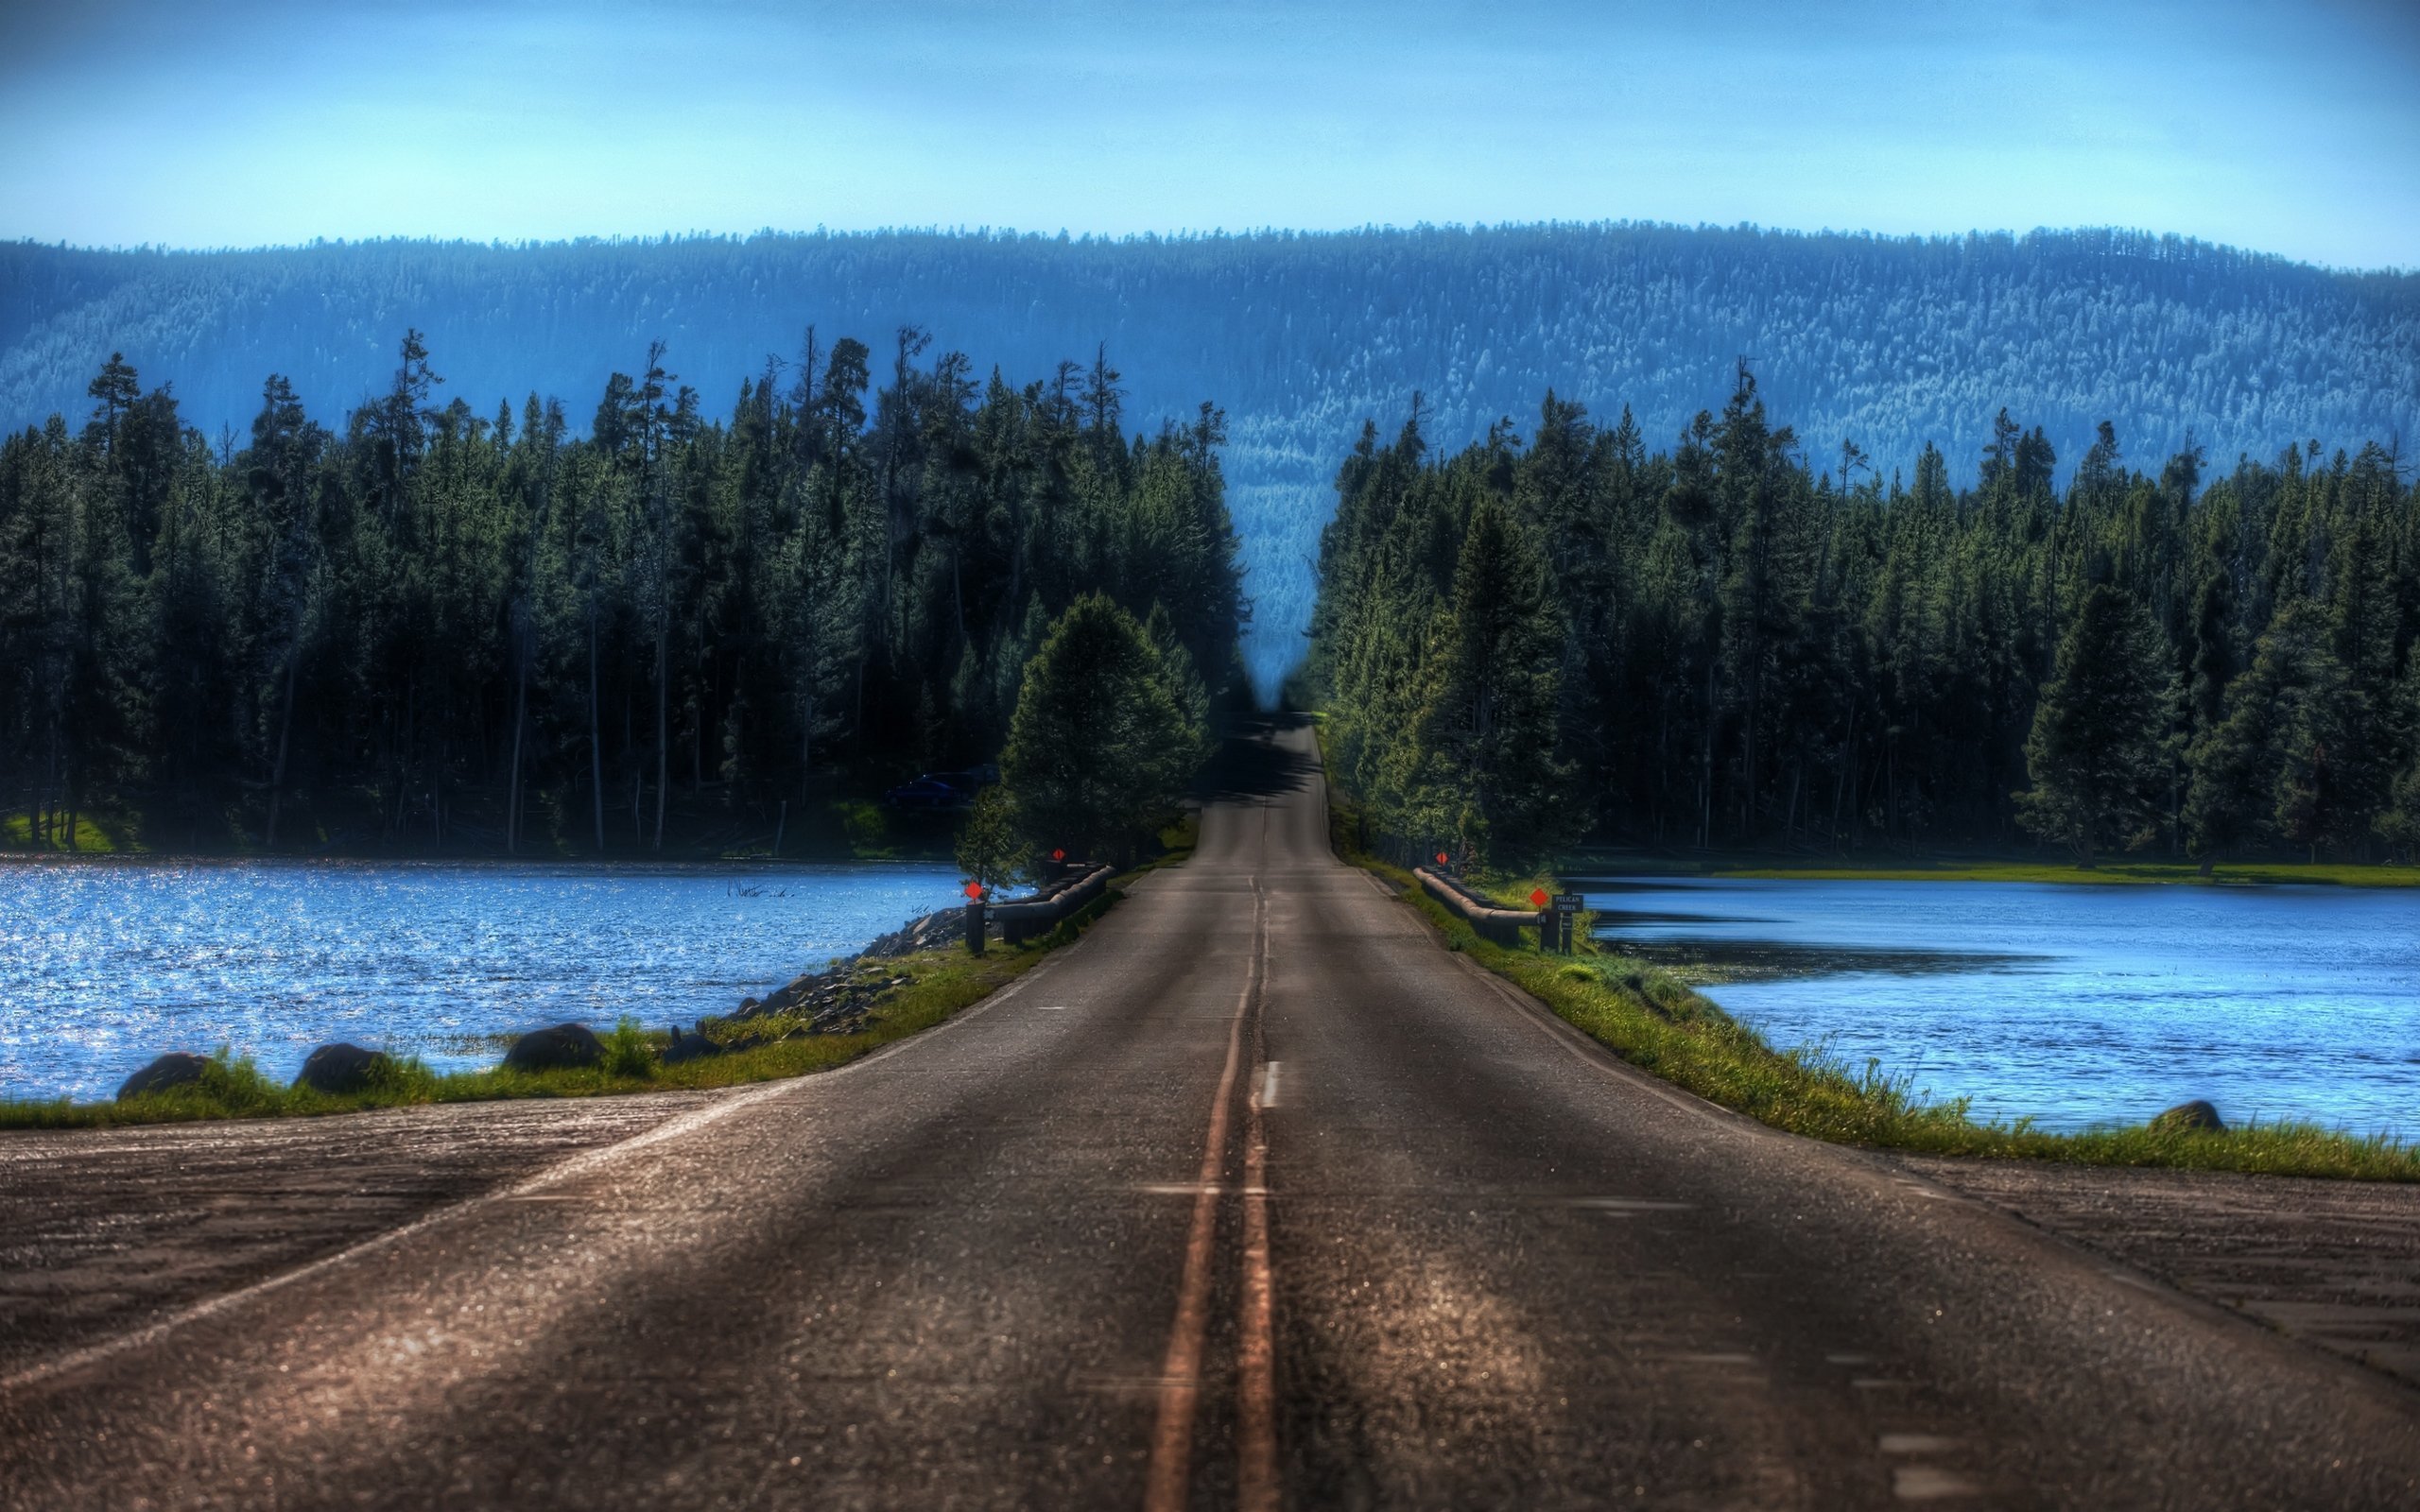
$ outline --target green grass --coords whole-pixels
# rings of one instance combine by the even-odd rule
[[[1701,1096],[1785,1131],[1843,1143],[1927,1154],[2375,1180],[2420,1181],[2420,1147],[2388,1138],[2356,1136],[2308,1124],[2254,1124],[2218,1134],[2140,1124],[2064,1136],[2016,1125],[1979,1125],[1964,1101],[1928,1099],[1908,1078],[1886,1075],[1874,1061],[1856,1069],[1819,1050],[1777,1051],[1672,971],[1632,957],[1599,952],[1570,957],[1491,944],[1425,894],[1409,871],[1357,851],[1355,802],[1332,782],[1329,827],[1338,854],[1388,881],[1436,930],[1444,945],[1516,984],[1627,1062]],[[2194,881],[2193,868],[2128,865],[2097,869],[1985,863],[1944,868],[1732,871],[1730,875],[1876,877],[1896,875],[2030,881]],[[2412,871],[2383,868],[2285,867],[2218,868],[2222,881],[2339,881],[2331,872],[2383,873],[2399,885],[2415,881]],[[1538,878],[1485,885],[1490,896],[1524,899]],[[1584,915],[1579,937],[1589,941]]]
[[[1711,867],[1703,874],[1739,878],[1803,880],[1924,880],[2085,885],[2318,885],[2366,887],[2401,887],[2420,885],[2420,868],[2351,864],[2232,863],[2217,865],[2206,878],[2190,863],[2112,862],[2086,868],[2071,865],[2012,861],[1949,861],[1933,864],[1891,863],[1878,865]]]
[[[53,819],[52,844],[46,849],[35,850],[35,834],[31,816],[21,810],[0,817],[0,848],[46,855],[111,855],[140,852],[145,849],[134,836],[135,826],[123,816],[84,813],[78,815],[73,848],[66,844],[63,815]]]
[[[1492,944],[1425,895],[1409,872],[1362,855],[1350,857],[1386,880],[1436,929],[1444,944],[1514,983],[1632,1065],[1781,1130],[1842,1143],[1934,1155],[2048,1160],[2108,1166],[2136,1166],[2377,1180],[2420,1180],[2420,1149],[2391,1139],[2359,1137],[2305,1124],[2261,1124],[2214,1134],[2145,1125],[2055,1135],[2031,1126],[1978,1124],[1963,1100],[1929,1100],[1905,1078],[1844,1065],[1821,1051],[1777,1051],[1669,971],[1619,954],[1595,954],[1570,957]],[[1530,883],[1489,890],[1526,896]]]
[[[667,1037],[626,1020],[605,1038],[607,1060],[599,1067],[528,1074],[501,1068],[441,1075],[414,1059],[398,1063],[384,1083],[355,1094],[334,1096],[272,1082],[251,1060],[220,1050],[199,1084],[121,1103],[0,1102],[0,1128],[78,1128],[221,1119],[322,1115],[394,1107],[538,1097],[573,1097],[725,1087],[797,1076],[835,1068],[944,1021],[1012,981],[1052,950],[1072,942],[1121,896],[1114,886],[1103,898],[1045,936],[1013,949],[995,944],[979,959],[955,947],[870,963],[857,970],[870,978],[909,977],[873,1001],[871,1022],[860,1034],[808,1036],[667,1066],[656,1058]],[[804,1027],[803,1022],[775,1018],[738,1022],[708,1021],[707,1036],[727,1042],[743,1035]]]
[[[1199,843],[1201,821],[1199,812],[1186,812],[1171,824],[1161,829],[1156,837],[1161,850],[1159,854],[1139,864],[1113,880],[1113,885],[1130,881],[1154,870],[1181,864],[1191,857]]]

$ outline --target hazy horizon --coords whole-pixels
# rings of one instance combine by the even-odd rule
[[[302,7],[294,0],[249,0],[200,8],[131,0],[62,8],[0,2],[0,237],[93,248],[227,249],[395,237],[508,242],[758,231],[1029,228],[1045,235],[1617,221],[1954,237],[1969,228],[2137,228],[2347,270],[2412,267],[2419,255],[2420,153],[2420,10],[2378,0],[2210,5],[1743,4],[1687,15],[1641,5],[1420,3],[1132,7],[1083,0],[790,9],[740,0],[668,14],[620,3]]]
[[[2354,266],[2313,261],[2261,247],[2216,241],[2151,226],[2100,225],[1966,228],[1947,231],[1897,232],[1841,226],[1806,228],[1766,224],[1662,221],[1608,217],[1591,220],[1546,219],[1466,222],[1380,222],[1340,227],[1271,226],[1145,229],[1114,232],[1001,225],[763,226],[743,230],[700,228],[634,232],[598,232],[516,238],[394,233],[349,237],[321,234],[296,241],[215,244],[82,243],[24,236],[6,239],[15,245],[102,254],[231,255],[394,243],[513,250],[590,245],[640,246],[686,241],[745,242],[758,238],[937,236],[948,238],[1061,241],[1109,245],[1269,238],[1603,229],[1709,232],[1745,231],[1789,236],[1916,244],[2000,239],[2020,243],[2030,237],[2100,232],[2182,241],[2198,247],[2349,275],[2420,276],[2420,258],[2410,263]]]

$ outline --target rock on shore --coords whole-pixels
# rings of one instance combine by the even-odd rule
[[[965,936],[965,911],[963,907],[953,907],[929,914],[911,921],[898,930],[877,937],[861,952],[858,959],[890,958],[963,943]]]
[[[509,1069],[525,1072],[592,1067],[602,1063],[605,1057],[604,1044],[588,1027],[576,1022],[567,1022],[521,1036],[508,1052],[503,1064]]]
[[[119,1101],[164,1092],[173,1089],[198,1083],[209,1062],[206,1057],[188,1053],[169,1053],[161,1056],[128,1078],[115,1095]]]
[[[2196,1099],[2169,1108],[2152,1120],[2151,1126],[2155,1129],[2169,1130],[2225,1132],[2226,1127],[2217,1108],[2208,1101]]]
[[[333,1096],[361,1091],[391,1068],[392,1060],[385,1052],[370,1050],[345,1042],[333,1042],[315,1049],[305,1060],[294,1083]]]

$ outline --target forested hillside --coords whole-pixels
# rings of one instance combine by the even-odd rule
[[[1670,449],[1653,448],[1629,413],[1608,426],[1549,393],[1526,442],[1508,427],[1464,451],[1436,452],[1417,421],[1388,441],[1369,426],[1338,474],[1340,508],[1323,537],[1311,684],[1332,716],[1333,757],[1380,844],[1406,857],[1445,848],[1498,864],[1530,861],[1586,835],[1676,847],[1720,845],[1811,850],[2043,842],[2084,859],[2126,850],[2215,860],[2247,853],[2360,860],[2420,854],[2420,505],[2382,447],[2326,452],[2314,442],[2217,467],[2199,450],[2139,453],[2108,427],[2070,465],[2046,433],[1998,414],[1974,487],[1958,487],[1940,451],[1888,477],[1844,448],[1811,466],[1744,369],[1720,414],[1701,415]]]
[[[655,851],[676,843],[754,844],[831,825],[835,802],[926,768],[980,763],[1001,752],[1027,662],[1059,614],[1080,600],[1130,613],[1189,730],[1224,688],[1240,695],[1240,574],[1219,458],[1224,417],[1202,403],[1184,424],[1129,434],[1117,370],[1065,363],[1020,387],[910,334],[876,352],[856,339],[809,336],[788,374],[707,376],[735,393],[725,420],[651,348],[631,371],[591,374],[581,410],[538,396],[475,408],[415,330],[389,358],[383,391],[326,424],[283,375],[267,378],[242,432],[221,442],[189,425],[177,396],[116,358],[100,367],[77,411],[0,441],[0,828],[43,850],[83,847],[98,813],[164,848],[462,847],[544,852]]]
[[[1147,430],[1216,393],[1231,411],[1230,472],[1257,610],[1248,656],[1265,693],[1300,655],[1330,470],[1366,415],[1401,416],[1420,391],[1425,434],[1446,447],[1478,438],[1499,416],[1526,414],[1547,386],[1604,414],[1629,404],[1649,445],[1662,448],[1727,386],[1736,357],[1752,356],[1765,394],[1820,458],[1853,439],[1887,476],[1937,444],[1954,484],[1970,483],[2001,405],[2041,427],[2061,457],[2081,458],[2105,419],[2137,455],[2166,456],[2195,438],[2221,470],[2315,437],[2394,439],[2420,430],[2420,277],[2341,274],[2175,239],[2100,231],[1926,240],[1604,225],[1100,240],[908,232],[493,247],[398,242],[233,252],[94,252],[20,245],[0,248],[0,421],[14,429],[83,409],[85,386],[112,351],[175,390],[186,420],[213,437],[249,427],[266,374],[284,373],[313,414],[328,418],[383,390],[400,332],[424,329],[457,395],[483,416],[533,391],[563,401],[572,437],[585,426],[598,373],[631,369],[658,339],[678,370],[706,376],[701,415],[731,420],[732,375],[799,361],[805,326],[872,336],[918,323],[937,343],[1031,375],[1108,344],[1134,373],[1128,409]]]

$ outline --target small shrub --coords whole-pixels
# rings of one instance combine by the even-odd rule
[[[435,1095],[441,1078],[419,1057],[401,1058],[390,1054],[370,1067],[363,1091],[367,1097],[383,1102],[416,1102],[428,1100]]]
[[[655,1048],[634,1018],[625,1015],[617,1022],[613,1032],[604,1038],[605,1055],[603,1069],[610,1076],[645,1078],[652,1075],[659,1064]]]
[[[230,1046],[222,1045],[212,1054],[199,1080],[189,1089],[180,1089],[168,1095],[185,1092],[211,1105],[214,1110],[237,1115],[261,1111],[281,1102],[284,1090],[267,1078],[251,1057],[236,1057]]]
[[[881,808],[872,801],[850,801],[834,804],[835,810],[844,834],[853,850],[859,856],[888,856],[890,840],[887,819]]]

